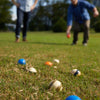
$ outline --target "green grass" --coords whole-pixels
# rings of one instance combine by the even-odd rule
[[[69,39],[67,39],[65,34],[63,33],[54,34],[51,32],[32,32],[34,33],[28,32],[27,38],[28,42],[22,42],[22,38],[20,39],[20,43],[15,43],[15,34],[13,33],[2,33],[4,32],[0,33],[0,100],[63,100],[70,95],[75,95],[79,96],[82,100],[100,100],[100,34],[90,34],[90,37],[89,42],[87,48],[82,45],[83,34],[79,34],[79,38],[78,45],[74,46],[69,45],[72,43],[72,37]],[[51,91],[53,90],[48,90],[48,86],[51,81],[56,79],[60,81],[61,81],[63,86],[63,90],[61,92]],[[27,66],[32,66],[36,68],[38,72],[35,74],[30,73],[25,70],[25,66],[19,65],[17,63],[20,58],[24,58],[26,60]],[[53,59],[59,59],[61,63],[57,66],[57,70],[52,67],[48,67],[43,64],[47,61],[53,61]],[[77,77],[74,76],[70,73],[73,68],[76,68],[80,70],[82,74],[81,76]]]

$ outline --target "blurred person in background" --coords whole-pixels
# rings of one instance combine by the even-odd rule
[[[85,46],[87,46],[87,43],[89,38],[89,34],[90,20],[90,16],[87,10],[91,10],[93,12],[93,16],[95,17],[99,16],[99,13],[96,7],[88,2],[89,1],[83,0],[71,0],[71,4],[69,5],[67,17],[67,27],[66,34],[69,35],[70,35],[70,33],[72,26],[72,22],[73,24],[73,32],[74,30],[73,36],[73,40],[72,45],[76,45],[78,40],[78,34],[80,31],[82,27],[84,29],[82,30],[84,33],[83,38],[83,42],[81,43]]]
[[[15,34],[16,38],[16,42],[19,42],[21,27],[22,23],[23,25],[23,31],[22,29],[23,37],[23,41],[28,41],[26,40],[27,32],[28,28],[31,15],[31,11],[34,10],[35,7],[38,1],[39,0],[35,0],[34,4],[33,1],[34,0],[12,0],[13,4],[17,7],[17,18],[16,27]]]

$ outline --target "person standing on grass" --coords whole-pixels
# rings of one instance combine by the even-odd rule
[[[82,27],[83,29],[84,34],[83,37],[83,42],[82,42],[84,46],[86,46],[89,38],[89,33],[90,21],[90,17],[88,12],[87,9],[91,10],[93,12],[93,16],[95,17],[99,16],[99,13],[96,7],[88,2],[89,1],[83,0],[71,0],[71,4],[69,5],[67,17],[67,27],[66,34],[69,35],[70,35],[70,33],[72,26],[72,21],[73,23],[73,30],[74,32],[73,37],[73,41],[72,45],[76,45],[78,40],[78,34],[80,31]]]
[[[17,9],[17,17],[16,28],[15,32],[16,38],[16,42],[19,42],[21,27],[22,23],[23,25],[23,31],[22,29],[23,37],[23,41],[27,41],[26,38],[28,28],[31,14],[31,11],[34,10],[35,7],[38,1],[39,0],[35,0],[34,4],[33,1],[34,0],[12,0],[13,4],[16,5]]]

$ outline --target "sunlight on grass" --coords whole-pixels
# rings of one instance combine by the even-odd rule
[[[70,95],[75,95],[79,96],[82,100],[100,100],[100,34],[90,34],[90,38],[87,48],[82,45],[83,34],[79,34],[79,40],[77,45],[75,46],[71,46],[72,41],[72,37],[69,39],[67,39],[65,33],[55,33],[55,34],[51,32],[29,32],[27,38],[28,42],[22,42],[22,38],[20,38],[20,43],[15,43],[15,35],[16,34],[8,32],[10,33],[0,33],[0,100],[63,100]],[[61,81],[63,86],[63,90],[61,92],[51,91],[53,90],[48,90],[48,86],[51,81],[56,79],[60,81]],[[61,63],[57,65],[57,69],[54,69],[54,67],[49,67],[44,64],[47,60],[53,62],[53,59],[59,59]],[[24,68],[27,66],[31,66],[37,69],[37,73],[36,74],[30,73]],[[72,69],[78,69],[81,71],[82,75],[78,77],[73,76],[71,73]],[[20,58],[24,58],[26,61],[26,66],[16,64]]]

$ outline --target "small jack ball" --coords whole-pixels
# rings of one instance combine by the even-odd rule
[[[70,38],[72,36],[69,34],[67,34],[67,38]]]

